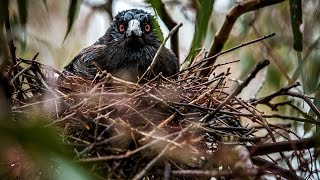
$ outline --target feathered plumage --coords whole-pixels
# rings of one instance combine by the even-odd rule
[[[136,81],[147,69],[161,44],[152,23],[153,19],[152,15],[142,10],[134,9],[119,12],[104,35],[100,38],[92,45],[84,49],[75,57],[73,59],[70,64],[65,67],[64,73],[71,73],[89,79],[93,79],[98,71],[96,67],[97,67],[123,79],[131,81]],[[155,66],[146,78],[150,79],[161,72],[165,76],[170,76],[178,72],[179,68],[178,60],[172,51],[164,47],[158,56]]]

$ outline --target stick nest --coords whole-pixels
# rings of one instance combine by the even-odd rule
[[[139,179],[145,177],[153,179],[176,177],[184,178],[209,177],[256,176],[267,170],[254,168],[247,146],[270,141],[272,132],[276,132],[279,127],[269,126],[262,114],[255,108],[257,101],[242,100],[236,97],[238,93],[232,94],[226,83],[230,71],[218,74],[213,73],[210,79],[197,77],[198,67],[196,66],[178,74],[178,78],[166,78],[160,75],[153,79],[142,84],[131,83],[102,72],[92,81],[73,76],[62,76],[59,72],[48,66],[43,65],[33,60],[20,59],[15,67],[19,69],[13,80],[16,90],[13,100],[13,112],[46,112],[45,116],[49,118],[48,125],[58,128],[62,135],[64,143],[72,147],[76,161],[83,163],[97,176],[113,179]],[[245,126],[241,125],[241,118],[256,124],[256,125]],[[230,65],[226,63],[213,66],[213,70],[222,66]],[[278,174],[289,172],[279,168]]]

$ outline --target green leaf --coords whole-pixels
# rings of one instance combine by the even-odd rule
[[[0,124],[0,143],[1,141],[0,149],[12,146],[19,145],[23,150],[36,166],[41,168],[41,174],[37,175],[37,178],[44,179],[49,176],[54,177],[49,179],[63,180],[64,179],[76,179],[78,180],[91,179],[88,172],[72,161],[73,156],[70,149],[67,149],[62,143],[62,137],[57,133],[57,128],[51,127],[46,127],[45,123],[47,120],[37,118],[23,114],[14,114],[18,121],[8,121],[3,120]],[[27,176],[27,179],[34,179],[34,176],[30,174],[21,174],[22,177]],[[0,162],[2,160],[0,156]]]
[[[310,123],[304,123],[303,126],[304,130],[304,134],[306,134],[310,132],[314,126],[314,124]]]
[[[155,11],[159,13],[161,13],[161,1],[157,0],[146,0],[146,3],[150,4]]]
[[[153,23],[153,25],[156,30],[158,37],[161,40],[159,41],[163,41],[164,39],[163,34],[160,27],[158,21],[157,23],[156,19],[159,17],[161,20],[163,16],[162,15],[161,5],[161,1],[157,0],[146,0],[146,3],[150,4],[155,12],[156,13],[155,16],[155,20],[151,23]]]
[[[305,81],[306,80],[305,77],[303,65],[303,61],[302,59],[301,52],[297,51],[298,66],[300,73],[302,83],[303,93],[304,93],[306,92]]]
[[[160,26],[157,21],[155,17],[152,22],[153,27],[156,29],[157,35],[160,41],[163,42],[164,39],[163,34],[161,30]]]
[[[302,66],[305,67],[305,64],[311,59],[310,56],[311,55],[313,51],[317,51],[317,47],[320,43],[320,35],[305,51],[304,56],[302,60]],[[293,74],[290,82],[289,83],[289,84],[293,84],[299,77],[300,69],[300,64],[296,69]]]
[[[91,179],[93,178],[89,176],[89,172],[88,172],[83,168],[78,165],[67,159],[59,158],[60,157],[56,158],[55,159],[60,169],[61,169],[59,173],[55,173],[55,179],[58,180],[64,180],[68,179],[79,180],[84,180]]]
[[[302,81],[304,93],[307,94],[312,94],[319,90],[318,84],[317,84],[320,80],[320,64],[319,57],[320,53],[318,52],[316,48],[314,50],[307,54],[303,60],[299,59],[299,55],[298,56],[298,65],[292,77],[290,84],[291,84],[296,81],[299,77]],[[297,52],[297,54],[301,54],[300,52]],[[305,51],[307,52],[309,48]]]
[[[291,0],[289,1],[290,5],[291,23],[294,39],[294,49],[301,52],[303,48],[303,44],[302,40],[303,38],[302,33],[300,28],[302,24],[302,9],[301,4],[302,4],[301,0]]]
[[[0,27],[2,28],[9,14],[8,9],[8,2],[9,4],[8,0],[3,0],[2,2],[1,0],[0,7]]]
[[[307,113],[302,110],[301,108],[296,106],[292,104],[289,105],[301,115],[305,118],[306,121],[304,122],[308,123],[306,122],[310,123],[310,122],[312,123],[313,121],[315,125],[318,121]]]
[[[21,46],[22,50],[24,50],[26,46],[26,26],[28,15],[27,6],[27,2],[28,4],[27,0],[17,0],[18,5],[19,17],[20,24],[21,28]]]
[[[252,70],[252,67],[254,67],[256,62],[255,59],[255,58],[251,52],[252,51],[246,50],[245,49],[243,53],[241,53],[240,59],[242,59],[245,61],[240,61],[240,65],[241,73],[239,77],[239,79],[245,79],[245,77],[247,77]]]
[[[319,90],[320,86],[320,81],[318,85],[318,90],[315,95],[315,99],[313,103],[314,103],[317,108],[320,109],[320,88]],[[315,113],[311,110],[310,109],[309,113],[312,117],[313,115],[319,122],[320,117],[317,117]],[[316,125],[316,131],[319,136],[320,130],[320,125]]]
[[[196,54],[196,51],[194,50],[201,48],[201,47],[206,35],[207,29],[212,12],[213,8],[214,0],[201,0],[203,1],[199,1],[200,7],[197,12],[196,14],[195,31],[192,42],[191,47],[189,53],[185,62],[189,64],[191,64],[191,63],[194,58]]]
[[[19,19],[22,26],[25,26],[27,21],[27,1],[25,0],[17,0],[19,13]]]
[[[79,8],[80,10],[80,5],[82,1],[80,0],[71,0],[68,11],[68,25],[64,40],[65,40],[68,35],[70,32],[76,18],[78,14]]]
[[[47,0],[43,0],[43,3],[47,12],[49,12],[48,3],[47,5]]]
[[[53,128],[44,127],[46,125],[38,120],[34,119],[34,122],[28,121],[32,118],[28,119],[26,116],[21,123],[13,122],[9,122],[5,124],[4,123],[0,124],[0,131],[1,129],[0,137],[0,141],[4,142],[8,139],[13,139],[21,145],[30,153],[36,155],[44,156],[45,154],[52,153],[56,154],[65,155],[65,151],[63,149],[59,140],[60,139],[58,135]]]
[[[319,109],[320,109],[320,89],[318,89],[318,90],[315,94],[315,98],[313,102],[315,106]],[[313,117],[315,117],[315,119],[319,120],[320,118],[320,117],[316,117],[318,116],[312,111],[314,110],[310,109],[308,114]],[[320,82],[319,85],[320,87]]]

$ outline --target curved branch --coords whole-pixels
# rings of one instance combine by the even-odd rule
[[[247,0],[249,1],[244,1],[236,4],[229,12],[226,16],[226,18],[222,26],[215,36],[212,44],[208,54],[208,57],[212,56],[220,52],[222,49],[230,34],[234,24],[239,17],[244,14],[251,11],[257,10],[261,8],[279,3],[284,1],[286,0]],[[216,58],[213,58],[212,60],[203,64],[202,67],[207,67],[215,63]],[[206,70],[201,72],[201,75],[205,77],[206,76],[210,73],[210,68]]]
[[[278,142],[266,143],[257,145],[247,146],[248,150],[250,151],[251,157],[256,156],[265,155],[280,152],[291,151],[298,150],[302,150],[307,149],[316,148],[320,147],[320,145],[319,141],[315,138],[307,138],[303,139],[295,140]]]

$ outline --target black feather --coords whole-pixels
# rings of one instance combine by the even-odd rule
[[[101,69],[121,78],[131,81],[136,81],[147,69],[161,44],[157,36],[156,31],[152,26],[153,16],[145,11],[136,9],[132,9],[130,10],[122,11],[115,17],[113,22],[107,30],[104,36],[100,37],[94,44],[84,49],[75,57],[73,59],[70,64],[65,67],[64,73],[71,73],[89,79],[93,79],[97,72],[97,66]],[[178,60],[172,51],[166,48],[163,48],[158,57],[155,65],[151,72],[146,78],[150,79],[161,72],[165,76],[170,76],[178,72],[179,68]],[[126,32],[122,32],[119,28],[121,24],[125,26],[126,31],[128,30],[129,22],[134,19],[139,21],[139,27],[142,31],[142,35],[132,35],[128,36]],[[143,27],[147,24],[151,27],[151,31],[147,32]]]

